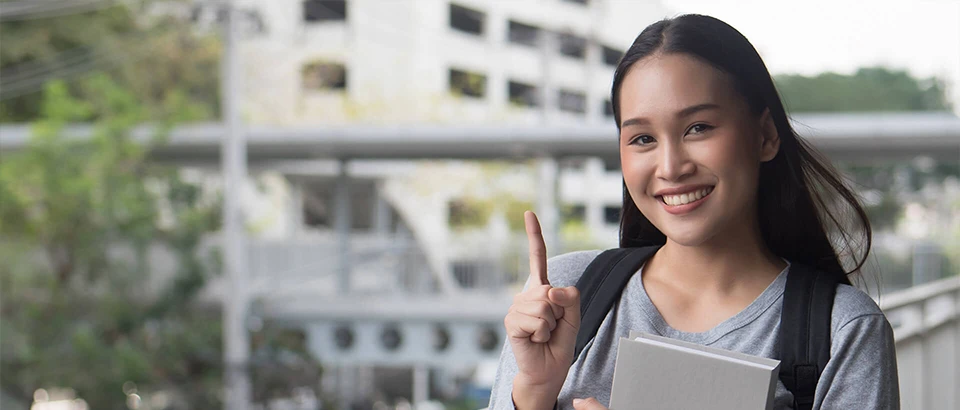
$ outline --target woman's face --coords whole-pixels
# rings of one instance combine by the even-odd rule
[[[760,163],[774,158],[780,145],[775,128],[766,110],[760,118],[751,113],[745,101],[735,89],[728,75],[686,54],[662,54],[648,57],[634,64],[625,76],[620,89],[620,157],[625,184],[638,210],[671,241],[686,246],[697,246],[725,234],[739,234],[756,224],[756,199]]]

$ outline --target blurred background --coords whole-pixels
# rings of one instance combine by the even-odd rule
[[[624,50],[648,23],[683,13],[711,14],[744,32],[765,59],[798,130],[841,169],[858,191],[875,227],[871,258],[854,282],[877,299],[895,328],[904,409],[958,409],[960,400],[960,117],[960,1],[869,1],[386,0],[13,0],[0,2],[0,402],[2,410],[161,409],[478,409],[486,406],[504,336],[502,318],[529,272],[521,212],[530,208],[540,215],[549,254],[616,246],[622,182],[609,94],[613,71]]]

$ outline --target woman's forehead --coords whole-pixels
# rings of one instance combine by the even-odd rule
[[[726,74],[703,61],[685,54],[656,54],[636,62],[627,72],[621,85],[619,96],[622,119],[635,115],[660,115],[676,112],[690,106],[708,103],[724,107],[735,103],[736,94]]]

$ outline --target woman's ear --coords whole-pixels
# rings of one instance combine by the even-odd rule
[[[771,160],[776,157],[777,153],[779,152],[780,142],[778,131],[770,113],[769,108],[766,108],[762,114],[760,120],[760,125],[761,147],[760,158],[761,162],[766,162]]]

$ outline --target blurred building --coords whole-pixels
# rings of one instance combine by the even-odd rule
[[[405,295],[423,300],[423,311],[448,311],[424,329],[413,329],[430,343],[440,333],[449,341],[450,348],[426,361],[431,349],[416,352],[369,347],[343,348],[344,340],[376,338],[382,327],[381,313],[356,311],[348,319],[328,310],[312,322],[315,347],[324,362],[333,364],[326,385],[347,400],[366,398],[390,384],[370,366],[427,363],[433,367],[434,393],[453,393],[480,359],[495,359],[503,339],[501,317],[509,299],[509,288],[526,278],[525,237],[512,228],[501,211],[487,216],[485,224],[456,230],[456,221],[484,211],[465,199],[499,200],[507,197],[541,207],[537,174],[549,173],[556,182],[552,193],[564,210],[562,217],[576,227],[574,248],[615,246],[620,204],[620,178],[617,164],[586,157],[560,161],[548,158],[535,165],[504,166],[496,170],[463,163],[421,164],[362,160],[290,162],[269,167],[284,176],[274,184],[276,201],[267,200],[261,212],[282,214],[265,227],[251,250],[251,274],[275,285],[268,297],[287,301],[283,315],[296,315],[298,295],[313,293],[303,305],[310,312],[322,300],[342,293]],[[309,127],[322,139],[324,126],[423,124],[476,125],[600,124],[612,122],[609,95],[613,71],[623,51],[645,25],[665,15],[658,3],[591,0],[539,0],[535,1],[431,0],[247,0],[243,3],[260,29],[242,41],[244,116],[251,125]],[[426,378],[422,372],[407,375],[398,394],[410,397],[410,378]],[[430,300],[463,293],[482,292],[482,297],[462,296],[449,303]],[[554,238],[548,238],[552,255],[563,250]],[[472,310],[485,312],[471,320],[460,320]],[[349,255],[349,268],[337,263],[342,255]],[[414,312],[409,314],[422,320],[432,316]],[[397,383],[396,372],[385,377]],[[621,24],[625,16],[636,24]],[[401,299],[394,305],[411,306]]]
[[[665,14],[657,3],[586,0],[491,1],[479,0],[336,0],[245,0],[251,9],[257,10],[263,29],[261,34],[250,36],[244,42],[246,97],[245,113],[251,122],[276,124],[399,123],[563,122],[603,121],[609,113],[609,95],[612,73],[622,53],[642,27]],[[637,16],[634,28],[610,23],[625,13]]]
[[[398,0],[394,1],[358,0],[267,1],[248,0],[241,2],[257,27],[242,42],[244,114],[250,124],[309,127],[322,140],[324,126],[384,124],[440,124],[559,125],[610,123],[609,89],[615,65],[638,30],[666,13],[656,2],[623,2],[591,0],[485,1]],[[349,179],[350,226],[356,241],[373,243],[386,232],[400,232],[420,242],[414,248],[430,271],[456,271],[460,282],[469,286],[499,287],[505,280],[491,278],[490,271],[503,272],[504,261],[490,261],[490,255],[503,256],[511,235],[496,214],[487,229],[475,229],[472,238],[451,238],[450,219],[472,210],[460,198],[501,195],[505,192],[477,192],[476,187],[451,186],[449,178],[425,188],[411,163],[386,163],[355,158],[347,162],[321,161],[273,166],[285,177],[278,183],[279,201],[269,201],[270,212],[283,214],[263,229],[263,238],[294,240],[306,248],[327,250],[312,253],[313,258],[335,256],[339,251],[334,237],[337,181],[342,176]],[[566,218],[579,226],[577,246],[614,246],[620,206],[620,178],[616,164],[590,158],[548,164],[558,176],[555,191]],[[530,169],[516,168],[497,177],[516,181],[510,194],[521,201],[537,203],[537,181],[523,175]],[[481,168],[456,163],[428,171],[477,179]],[[421,289],[446,286],[434,279],[414,280]],[[307,261],[280,257],[286,263],[314,266]],[[635,27],[616,23],[631,15]],[[264,256],[269,267],[277,257]]]

